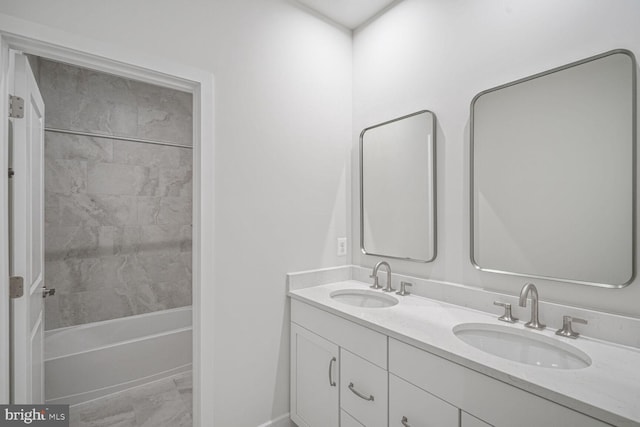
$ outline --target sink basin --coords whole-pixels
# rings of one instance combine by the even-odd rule
[[[589,356],[580,350],[570,345],[552,338],[527,331],[504,326],[478,323],[459,324],[453,328],[453,333],[462,341],[480,350],[502,358],[522,363],[546,368],[565,369],[578,369],[585,368],[591,365],[591,360]]]
[[[390,307],[398,304],[398,300],[395,297],[377,292],[366,290],[350,289],[348,290],[342,290],[331,292],[330,297],[334,300],[346,304],[358,307],[373,308],[379,308]]]

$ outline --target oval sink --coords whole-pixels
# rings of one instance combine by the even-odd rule
[[[350,290],[342,290],[331,292],[330,297],[334,300],[346,304],[358,307],[373,308],[380,308],[393,306],[398,304],[398,299],[389,295],[367,290],[348,289]]]
[[[480,350],[502,358],[522,363],[546,368],[565,369],[578,369],[585,368],[591,365],[591,358],[585,353],[570,345],[548,337],[530,332],[509,327],[497,325],[473,323],[456,325],[452,331],[457,337],[466,343]]]

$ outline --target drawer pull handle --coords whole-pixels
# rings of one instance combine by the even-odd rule
[[[374,401],[374,397],[373,395],[369,395],[368,397],[355,390],[354,384],[351,382],[348,387],[351,391],[359,397],[364,400],[370,401]]]
[[[402,425],[405,427],[410,427],[410,424],[408,422],[408,418],[405,416],[403,416],[401,420]]]
[[[337,382],[333,381],[333,365],[335,361],[336,363],[336,358],[334,357],[330,360],[329,367],[328,375],[329,377],[329,382],[330,386],[335,387]]]

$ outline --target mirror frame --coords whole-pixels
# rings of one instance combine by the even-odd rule
[[[429,110],[421,110],[416,112],[387,121],[363,129],[360,134],[359,143],[359,150],[360,204],[360,246],[361,252],[365,255],[375,256],[421,263],[426,263],[433,262],[437,256],[437,203],[436,160],[437,146],[436,142],[437,138],[437,122],[435,113]],[[432,126],[433,132],[432,145],[431,174],[431,183],[429,184],[432,188],[433,200],[433,256],[426,260],[407,257],[401,257],[367,252],[364,245],[364,173],[363,164],[364,160],[363,151],[364,136],[367,131],[408,118],[425,113],[431,114],[432,118]]]
[[[628,49],[615,49],[601,54],[596,55],[539,73],[482,91],[475,96],[471,102],[470,123],[470,175],[469,180],[470,204],[469,208],[470,214],[470,260],[475,269],[486,272],[538,279],[548,280],[613,289],[624,288],[633,282],[636,276],[636,251],[637,239],[636,234],[637,224],[637,165],[637,81],[638,65],[634,54]],[[616,54],[628,55],[632,63],[632,177],[632,220],[631,275],[627,282],[620,284],[612,284],[569,279],[483,268],[477,263],[474,255],[475,239],[474,192],[475,194],[474,169],[474,110],[475,104],[480,97],[486,94],[577,66]]]

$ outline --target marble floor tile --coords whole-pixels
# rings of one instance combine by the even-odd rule
[[[86,403],[70,410],[70,426],[83,427],[109,427],[113,426],[124,427],[136,427],[136,420],[133,405],[128,401],[126,396],[122,393],[118,393],[107,397]]]
[[[135,412],[138,425],[143,426],[174,425],[183,425],[188,416],[186,409],[175,384],[173,381],[164,381],[135,389],[131,392],[132,402]]]
[[[191,417],[193,416],[192,407],[193,405],[192,398],[193,382],[191,372],[187,375],[178,376],[174,378],[174,382],[181,397]]]
[[[192,427],[192,372],[187,372],[182,374],[124,391],[70,408],[70,427]]]

